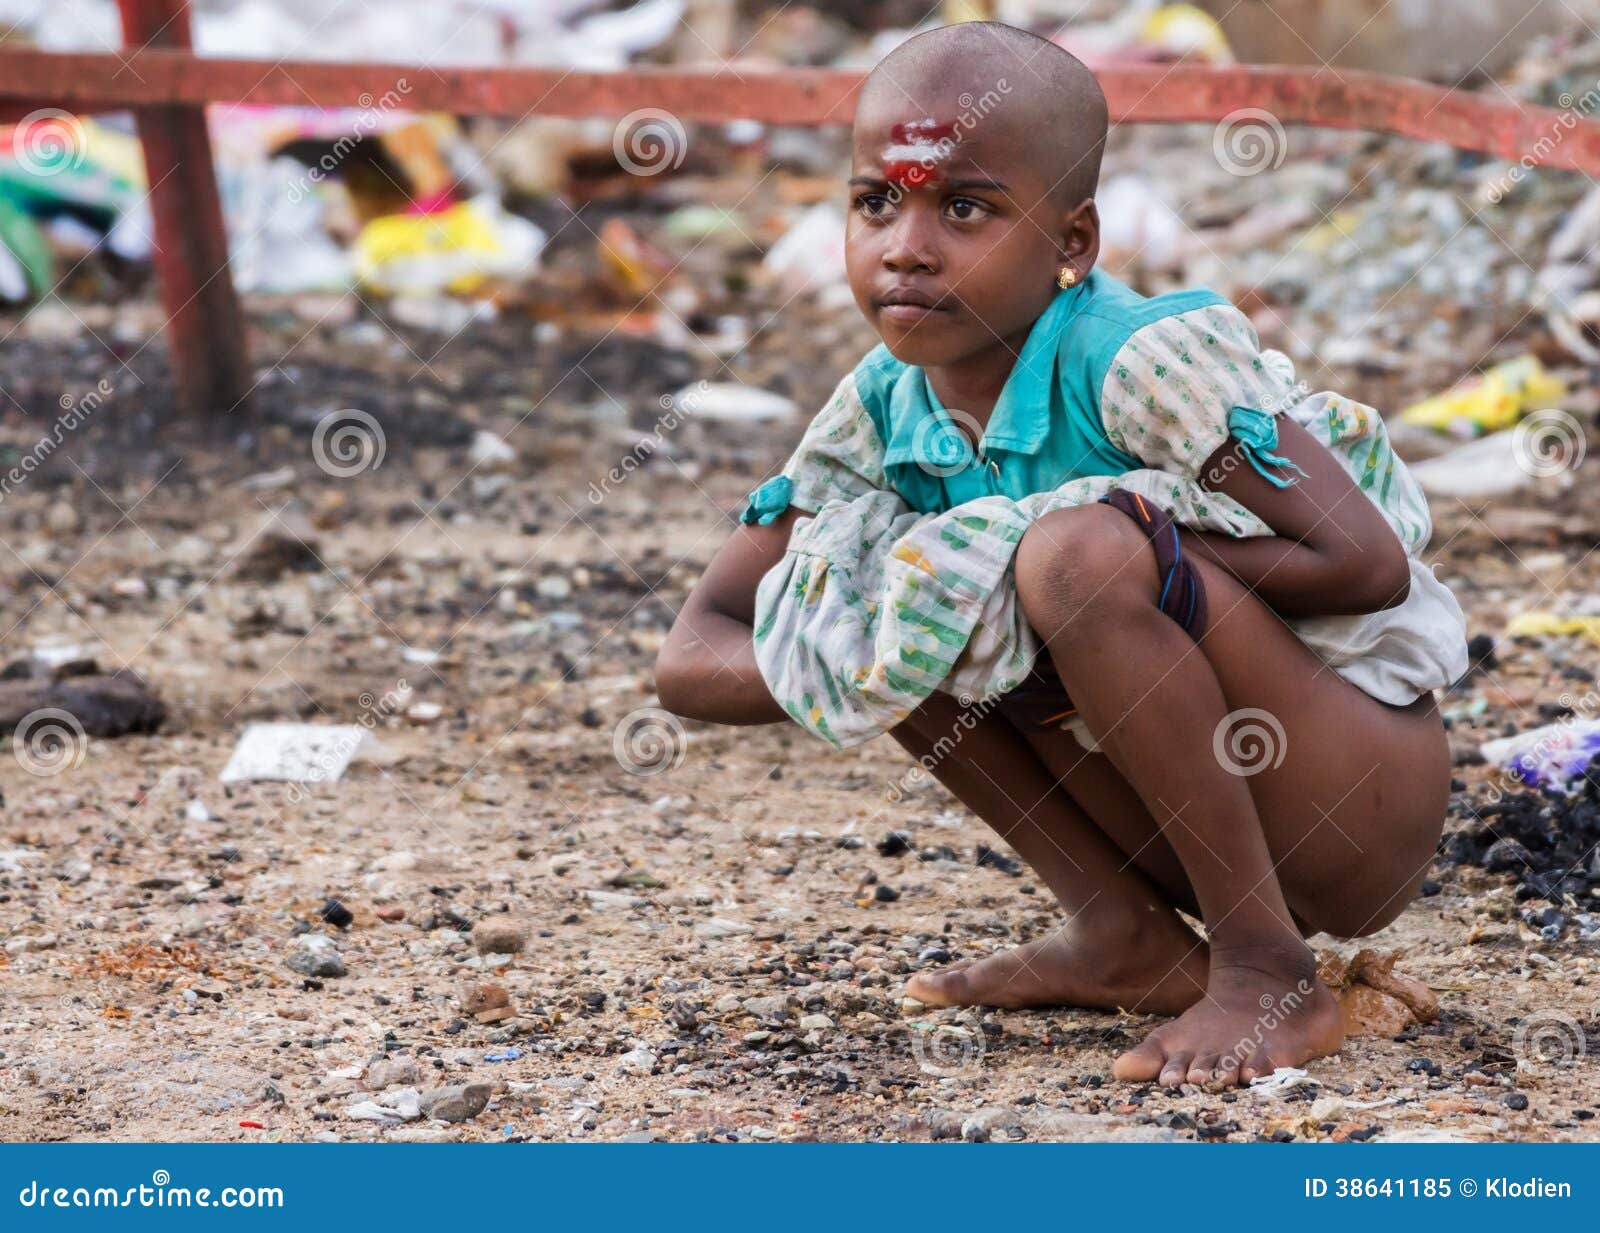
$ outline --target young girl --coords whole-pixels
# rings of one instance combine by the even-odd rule
[[[868,77],[857,104],[847,256],[852,291],[883,341],[841,384],[779,476],[762,485],[685,604],[656,664],[661,703],[683,716],[738,725],[791,719],[839,747],[887,731],[1020,852],[1059,899],[1066,921],[1055,934],[1024,947],[914,978],[906,992],[928,1004],[1071,1004],[1176,1015],[1115,1064],[1120,1079],[1233,1084],[1334,1051],[1344,1038],[1338,1003],[1317,980],[1309,934],[1366,935],[1396,918],[1421,882],[1444,824],[1449,748],[1432,694],[1466,670],[1464,623],[1456,601],[1416,557],[1432,532],[1426,505],[1370,407],[1297,388],[1286,356],[1263,350],[1240,311],[1203,289],[1145,299],[1097,269],[1099,221],[1093,199],[1106,131],[1106,103],[1091,73],[1060,48],[1010,27],[981,23],[944,28],[904,43]]]

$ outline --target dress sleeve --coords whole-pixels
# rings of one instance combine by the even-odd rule
[[[741,523],[769,525],[793,504],[813,514],[831,500],[853,500],[867,493],[887,488],[880,434],[861,399],[853,373],[846,375],[809,427],[780,473],[750,492],[740,518]]]
[[[1295,482],[1288,472],[1305,473],[1291,461],[1275,453],[1278,443],[1276,417],[1304,397],[1286,357],[1262,350],[1248,318],[1232,305],[1214,305],[1159,319],[1132,334],[1110,362],[1101,391],[1101,419],[1112,443],[1150,468],[1197,480],[1207,459],[1231,436],[1236,438],[1251,466],[1277,487]]]

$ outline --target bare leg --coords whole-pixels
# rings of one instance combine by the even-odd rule
[[[1341,1042],[1337,1006],[1319,983],[1294,918],[1343,935],[1370,932],[1400,912],[1425,869],[1443,821],[1448,785],[1448,749],[1431,698],[1401,709],[1378,703],[1328,670],[1274,614],[1217,566],[1199,561],[1213,616],[1198,646],[1155,607],[1155,559],[1140,533],[1117,511],[1091,506],[1050,515],[1035,524],[1018,551],[1018,595],[1064,683],[1109,761],[1144,804],[1166,847],[1137,847],[1138,830],[1112,838],[1143,861],[1181,902],[1180,869],[1207,924],[1212,946],[1206,998],[1117,1062],[1124,1078],[1232,1082],[1331,1051]],[[1059,747],[1038,746],[1056,775],[1071,783],[1075,743],[1062,733]],[[1252,722],[1267,736],[1259,766],[1235,738]],[[1080,795],[1093,779],[1114,793],[1102,770],[1078,771]]]
[[[1016,730],[1000,715],[963,712],[952,698],[938,693],[892,734],[923,766],[1015,848],[1049,886],[1067,914],[1065,923],[1048,937],[976,962],[959,964],[912,978],[907,994],[930,1004],[1061,1005],[1176,1013],[1194,1003],[1206,985],[1205,947],[1139,866],[1118,849],[1050,775]]]

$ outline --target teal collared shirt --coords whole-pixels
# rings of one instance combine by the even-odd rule
[[[1146,299],[1097,268],[1079,286],[1060,292],[1033,327],[993,409],[976,451],[956,423],[976,424],[941,404],[920,367],[903,364],[880,345],[867,355],[855,371],[857,390],[885,445],[884,468],[891,485],[918,513],[938,513],[983,496],[1002,495],[1016,499],[1051,490],[1083,476],[1118,475],[1145,465],[1109,441],[1100,413],[1100,395],[1108,367],[1134,332],[1163,317],[1226,301],[1205,288]]]

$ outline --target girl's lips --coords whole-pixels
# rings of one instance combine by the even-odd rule
[[[915,324],[929,317],[946,311],[941,307],[903,302],[881,304],[879,309],[880,315],[893,322],[904,324]]]

